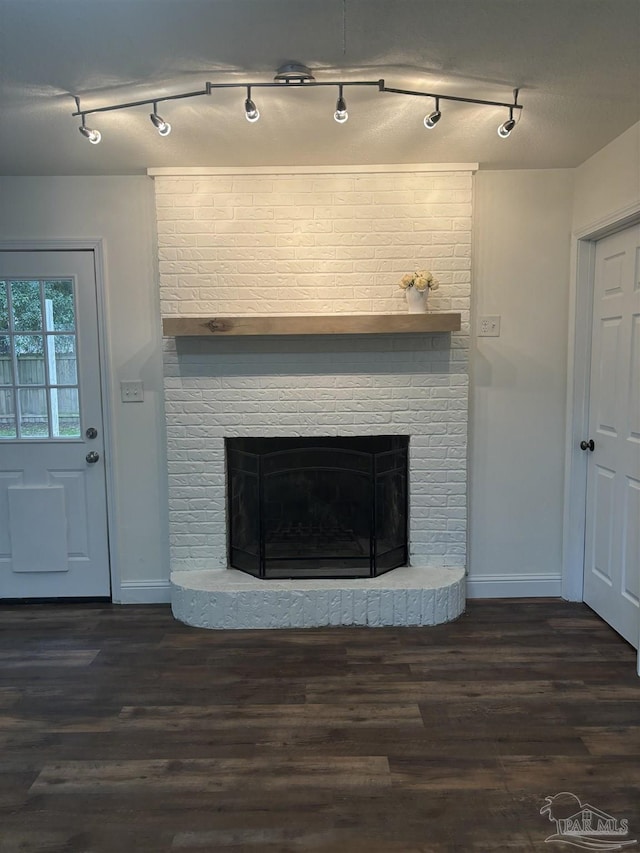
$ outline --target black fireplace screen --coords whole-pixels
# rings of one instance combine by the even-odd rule
[[[407,472],[408,436],[372,436],[333,438],[243,438],[226,440],[227,477],[227,507],[229,523],[229,558],[231,566],[262,578],[373,577],[407,563]]]

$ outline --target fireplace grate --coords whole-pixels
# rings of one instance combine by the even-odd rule
[[[361,554],[365,553],[364,544],[358,538],[353,530],[338,526],[330,527],[297,523],[293,524],[281,525],[267,535],[266,540],[267,547],[285,549],[289,547],[294,549],[296,555],[299,548],[299,544],[301,540],[306,542],[308,547],[312,549],[322,548],[326,550],[337,544]]]

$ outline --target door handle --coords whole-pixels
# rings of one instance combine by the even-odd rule
[[[595,447],[594,439],[587,440],[582,440],[580,443],[580,448],[584,451],[588,449],[593,452]]]
[[[99,454],[95,451],[90,451],[85,457],[87,462],[91,464],[92,464],[96,463],[99,459],[100,458]]]

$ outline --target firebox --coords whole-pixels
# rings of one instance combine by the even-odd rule
[[[228,543],[229,562],[232,567],[264,579],[305,578],[356,578],[373,577],[408,563],[407,537],[408,513],[407,499],[408,435],[350,437],[226,438]]]

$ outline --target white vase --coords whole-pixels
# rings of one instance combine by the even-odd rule
[[[414,286],[406,288],[405,295],[407,303],[408,313],[424,313],[426,309],[427,298],[428,292],[428,288],[423,291],[417,290]]]

